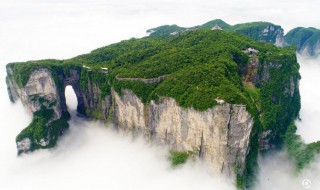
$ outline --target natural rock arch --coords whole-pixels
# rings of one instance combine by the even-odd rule
[[[68,112],[66,102],[65,90],[67,86],[71,86],[74,91],[76,95],[78,104],[77,107],[77,112],[81,114],[86,116],[86,108],[84,100],[84,95],[80,86],[80,75],[78,71],[76,70],[70,70],[70,75],[65,76],[60,78],[63,85],[63,92],[60,93],[60,100],[61,110],[62,114],[68,114]]]

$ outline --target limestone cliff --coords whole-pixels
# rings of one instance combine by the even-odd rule
[[[238,173],[242,174],[249,148],[248,146],[253,125],[253,118],[247,111],[245,105],[236,105],[225,103],[201,112],[191,108],[185,109],[180,107],[174,99],[165,97],[158,103],[152,101],[147,105],[143,104],[139,98],[129,90],[124,90],[121,98],[114,90],[113,92],[115,111],[115,119],[118,124],[120,129],[137,131],[150,138],[156,141],[169,146],[178,151],[189,151],[196,152],[200,157],[205,159],[212,166],[213,170],[217,173],[223,172],[229,174],[235,174],[235,167]]]
[[[49,70],[39,68],[41,69],[36,70],[31,74],[27,83],[24,88],[20,88],[16,82],[13,77],[9,77],[9,80],[7,80],[8,91],[11,101],[15,102],[19,98],[22,102],[32,113],[40,110],[41,106],[43,105],[47,107],[51,107],[47,102],[42,102],[41,100],[45,99],[51,102],[60,102],[60,98],[58,94],[58,90]],[[60,104],[54,104],[52,107],[54,110],[55,115],[54,119],[61,117],[61,109]],[[7,72],[8,76],[12,76],[12,69],[8,68]]]
[[[11,101],[15,101],[18,99],[20,99],[30,112],[34,113],[39,112],[44,108],[48,110],[53,110],[52,116],[48,119],[47,124],[53,121],[61,118],[62,114],[61,109],[60,98],[57,87],[53,78],[49,70],[41,68],[32,72],[26,85],[22,88],[20,88],[12,76],[13,72],[11,68],[7,68],[8,78],[7,83],[8,87],[8,91]],[[35,146],[43,147],[47,147],[50,143],[50,141],[54,141],[55,136],[49,134],[49,132],[36,139],[30,136],[21,136],[21,138],[17,138],[17,145],[18,153],[31,151]],[[48,128],[48,126],[43,126],[41,127]]]
[[[20,99],[23,104],[30,112],[34,114],[42,111],[42,109],[47,110],[46,112],[53,110],[53,114],[48,116],[47,120],[37,125],[44,125],[45,130],[41,132],[41,138],[37,138],[30,134],[26,134],[28,130],[23,131],[17,138],[17,145],[18,153],[31,151],[38,148],[48,148],[54,145],[59,135],[63,134],[66,127],[61,128],[57,133],[52,127],[53,124],[58,123],[57,121],[66,120],[70,117],[67,108],[65,95],[64,91],[66,86],[71,85],[76,93],[78,104],[77,109],[78,113],[87,116],[100,119],[105,119],[107,118],[111,103],[110,96],[106,96],[105,99],[100,99],[100,89],[88,79],[88,89],[81,88],[79,83],[80,75],[78,68],[71,69],[65,73],[61,73],[54,77],[49,69],[45,68],[38,68],[31,73],[26,85],[22,87],[18,85],[13,76],[13,72],[12,68],[8,67],[7,70],[8,75],[7,79],[8,93],[11,101],[14,102],[19,99]],[[37,123],[35,120],[30,125]]]
[[[212,168],[214,172],[218,173],[222,172],[233,176],[242,174],[245,167],[246,157],[249,151],[249,144],[252,128],[254,123],[253,118],[248,112],[245,105],[237,105],[224,103],[204,111],[198,111],[191,108],[186,109],[180,107],[173,98],[163,97],[157,104],[154,100],[145,105],[131,90],[123,90],[122,96],[112,89],[111,94],[102,99],[100,98],[100,89],[88,79],[88,89],[82,89],[79,84],[80,76],[80,72],[76,69],[72,69],[66,74],[58,76],[59,80],[58,84],[63,84],[62,88],[55,84],[55,80],[48,69],[40,68],[35,70],[31,75],[26,85],[21,89],[12,76],[12,70],[8,67],[8,90],[10,96],[13,101],[20,99],[25,106],[32,112],[40,111],[41,106],[54,110],[54,116],[49,120],[53,121],[59,119],[67,113],[64,89],[67,85],[71,85],[75,91],[78,99],[78,111],[84,115],[97,112],[101,115],[97,118],[106,120],[109,115],[110,110],[115,110],[111,116],[119,129],[128,132],[136,131],[149,139],[159,143],[169,145],[173,150],[180,151],[191,151],[208,162]],[[28,138],[24,138],[17,142],[17,147],[19,152],[28,152],[34,144],[44,147],[48,145],[54,139],[48,138],[39,141]],[[93,118],[97,115],[88,115]]]

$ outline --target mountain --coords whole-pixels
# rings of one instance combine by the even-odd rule
[[[312,55],[310,56],[319,55],[320,53],[320,30],[315,28],[307,28],[299,27],[291,30],[285,35],[285,44],[288,45],[292,45],[297,47],[297,51],[303,55]]]
[[[220,19],[216,19],[206,23],[205,24],[187,28],[174,25],[167,25],[161,26],[147,30],[150,36],[167,37],[173,36],[179,34],[189,31],[208,29],[215,30],[222,30],[246,35],[253,39],[258,41],[271,43],[281,47],[288,46],[294,46],[297,48],[297,52],[303,55],[310,56],[316,56],[320,54],[320,30],[313,28],[304,28],[300,27],[290,30],[285,36],[283,30],[281,26],[272,23],[266,22],[255,22],[238,24],[234,25],[230,25]]]
[[[202,25],[186,28],[175,25],[166,25],[150,29],[146,31],[152,36],[167,37],[176,35],[187,31],[207,29],[218,30],[223,30],[243,34],[248,36],[255,40],[259,40],[257,41],[272,43],[280,46],[283,42],[283,35],[284,33],[282,27],[268,22],[257,22],[238,24],[233,26],[228,24],[220,19],[216,19],[206,23]]]
[[[279,48],[270,43],[258,42],[244,35],[222,30],[204,30],[190,30],[166,38],[155,34],[161,30],[155,30],[149,37],[127,40],[97,49],[89,53],[65,60],[42,60],[8,64],[6,80],[11,101],[20,100],[34,115],[33,120],[16,138],[18,154],[55,146],[57,140],[68,127],[69,114],[66,105],[65,86],[72,85],[78,100],[77,112],[89,118],[102,120],[106,122],[112,120],[118,130],[140,134],[146,138],[169,146],[176,155],[186,155],[205,159],[214,173],[223,173],[235,178],[239,188],[244,188],[253,184],[257,165],[258,151],[267,151],[275,147],[281,147],[285,143],[295,146],[299,139],[295,136],[293,122],[298,116],[300,108],[299,82],[300,78],[299,70],[294,47]],[[247,31],[245,26],[237,26],[237,31]],[[162,34],[172,30],[170,26],[162,29]],[[202,27],[210,27],[217,24],[212,22]],[[301,152],[292,152],[293,156],[304,151],[302,145]],[[299,156],[302,165],[308,163]]]

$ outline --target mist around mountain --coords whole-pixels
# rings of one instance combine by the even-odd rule
[[[297,27],[289,31],[285,36],[285,45],[292,45],[296,46],[297,50],[301,55],[308,56],[318,56],[320,53],[320,30],[312,27],[308,28],[301,27]]]

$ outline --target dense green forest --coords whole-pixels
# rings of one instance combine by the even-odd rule
[[[292,48],[278,48],[270,44],[261,43],[244,36],[222,31],[200,30],[202,31],[188,32],[173,38],[164,39],[156,37],[148,37],[140,39],[132,39],[128,40],[95,50],[88,54],[83,55],[67,60],[53,60],[31,61],[23,64],[9,64],[8,67],[13,66],[16,80],[21,87],[26,84],[28,77],[35,68],[42,67],[49,68],[53,74],[62,73],[68,73],[60,69],[67,70],[73,67],[82,70],[82,75],[93,78],[95,82],[100,82],[107,94],[111,88],[107,87],[111,85],[116,89],[127,88],[131,89],[146,102],[161,96],[169,96],[175,98],[182,107],[192,107],[199,110],[203,110],[216,105],[215,98],[219,97],[231,103],[246,104],[251,101],[247,95],[246,87],[242,85],[240,69],[246,65],[249,59],[249,55],[243,51],[250,47],[258,49],[263,64],[270,62],[281,62],[283,66],[280,71],[287,69],[287,73],[277,76],[284,79],[285,75],[290,76],[294,75],[299,77],[298,71],[299,67],[296,62],[294,52]],[[129,78],[155,78],[164,75],[168,75],[167,79],[161,83],[151,85],[136,81],[119,81],[115,79],[115,76]],[[109,69],[108,74],[100,74],[101,67],[106,67]],[[82,67],[84,65],[91,67],[90,71]],[[85,87],[86,83],[84,81],[81,85]],[[275,70],[275,76],[279,72]],[[260,89],[254,87],[254,91]],[[202,97],[200,102],[199,97]]]
[[[71,68],[80,71],[81,75],[80,86],[85,90],[88,86],[88,79],[97,84],[102,91],[101,98],[109,94],[112,87],[121,95],[123,89],[131,89],[145,104],[149,104],[151,100],[160,101],[162,97],[173,97],[181,107],[192,108],[202,111],[217,105],[217,98],[229,103],[246,105],[255,122],[253,131],[250,141],[250,152],[247,158],[247,166],[243,176],[238,176],[237,185],[244,187],[254,174],[257,163],[258,143],[258,137],[261,132],[271,130],[270,143],[280,147],[285,141],[288,127],[298,115],[300,108],[300,96],[298,88],[294,88],[292,93],[290,84],[300,79],[299,70],[299,65],[296,60],[295,49],[291,47],[279,48],[269,43],[258,42],[244,35],[222,30],[204,30],[189,31],[168,38],[155,35],[139,39],[134,38],[97,49],[89,53],[65,60],[50,60],[30,61],[23,63],[13,63],[6,65],[13,70],[15,80],[21,88],[26,84],[31,73],[38,68],[48,68],[53,76],[66,75]],[[44,122],[37,116],[41,113],[35,113],[34,120],[26,130],[16,139],[21,139],[25,135],[33,135],[32,138],[37,139],[37,133],[44,133],[48,131],[41,131],[38,126]],[[166,78],[160,82],[149,84],[142,81],[130,80],[130,78],[151,79],[166,75]],[[172,159],[175,165],[185,161],[188,155],[177,153],[172,155]],[[217,23],[211,22],[202,27],[209,28]],[[247,25],[241,25],[237,30],[244,30]],[[56,83],[62,91],[63,87],[57,79]],[[245,51],[252,47],[255,52]],[[103,72],[102,68],[108,68],[108,72]],[[117,80],[124,77],[129,80]],[[55,127],[54,123],[49,125]],[[226,23],[224,27],[229,27]]]
[[[148,33],[150,33],[150,36],[167,37],[171,37],[177,34],[183,33],[187,31],[210,29],[218,27],[214,29],[221,29],[225,31],[239,33],[237,34],[242,34],[246,35],[255,40],[272,43],[276,43],[276,39],[279,34],[278,31],[280,31],[280,35],[283,35],[283,30],[281,26],[277,25],[267,22],[255,22],[239,24],[234,25],[230,25],[220,19],[216,19],[208,22],[201,25],[190,27],[182,27],[175,25],[167,25],[161,26],[147,30]]]
[[[243,23],[234,25],[230,25],[219,18],[208,22],[201,25],[190,27],[182,27],[175,25],[165,25],[154,28],[147,30],[150,36],[166,37],[172,37],[179,34],[189,31],[208,29],[221,29],[225,31],[233,32],[246,35],[255,40],[276,44],[280,46],[292,46],[296,47],[297,51],[303,55],[316,56],[320,54],[319,44],[320,46],[320,30],[312,27],[306,28],[302,27],[298,27],[291,30],[285,35],[283,30],[281,26],[272,23],[266,22],[257,22]]]

